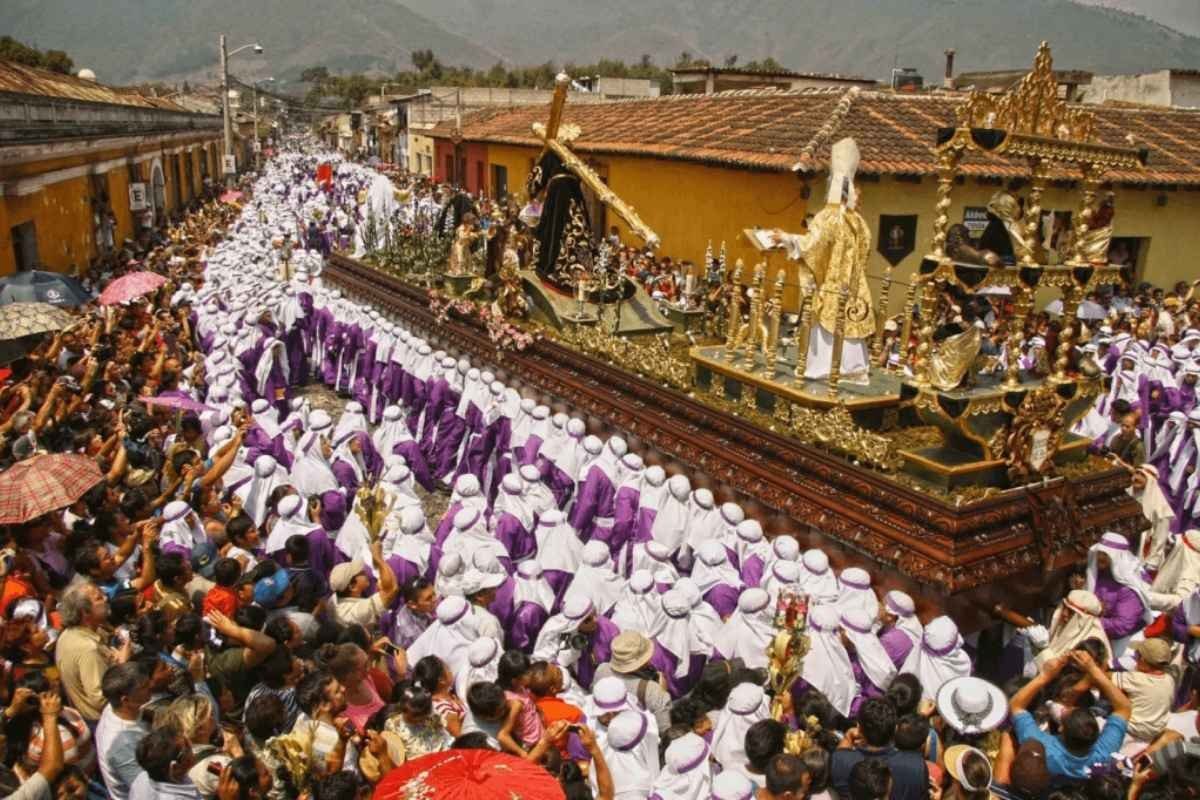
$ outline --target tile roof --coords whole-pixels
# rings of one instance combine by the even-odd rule
[[[860,171],[871,174],[931,175],[937,169],[932,150],[937,129],[954,125],[954,112],[964,95],[947,93],[905,94],[849,88],[789,90],[755,89],[703,95],[682,95],[573,106],[568,100],[563,121],[580,126],[582,133],[572,146],[580,153],[654,157],[757,170],[819,172],[827,166],[830,145],[848,135],[857,141],[861,154]],[[1147,107],[1087,106],[1096,116],[1096,138],[1100,143],[1149,149],[1149,160],[1146,169],[1110,172],[1107,179],[1120,183],[1200,185],[1200,111]],[[530,125],[547,117],[547,105],[509,109],[487,109],[463,115],[462,139],[487,143],[538,146]],[[1024,161],[973,153],[963,160],[962,174],[983,177],[1015,178],[1029,175]],[[453,138],[454,121],[445,121],[429,132],[434,138]],[[1051,178],[1066,179],[1077,176],[1061,170]]]
[[[147,97],[138,93],[112,88],[99,83],[74,76],[28,66],[10,61],[0,61],[0,93],[6,93],[64,99],[103,104],[128,106],[181,112],[187,110],[167,99]]]

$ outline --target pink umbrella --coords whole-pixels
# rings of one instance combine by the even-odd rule
[[[232,190],[221,195],[219,199],[221,203],[232,204],[243,198],[243,192]]]
[[[154,405],[181,411],[199,413],[215,409],[191,398],[180,395],[162,395],[153,397],[138,397],[140,401],[147,405]]]
[[[100,295],[99,302],[103,305],[115,305],[122,304],[155,291],[166,282],[166,278],[156,273],[144,271],[138,271],[121,276],[109,284]]]

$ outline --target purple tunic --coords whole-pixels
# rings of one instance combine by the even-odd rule
[[[534,534],[526,529],[516,517],[506,512],[502,512],[497,516],[494,532],[494,537],[503,544],[514,561],[519,561],[536,555],[537,545]]]
[[[640,490],[627,486],[622,486],[616,491],[614,503],[614,519],[610,546],[614,552],[621,552],[627,543],[648,541],[651,537],[640,537],[638,527],[638,513],[640,498]],[[630,567],[627,562],[626,571]]]
[[[436,479],[448,476],[457,466],[456,459],[467,430],[467,422],[449,409],[444,412],[438,424],[433,446],[427,453],[431,476]]]
[[[879,635],[880,642],[897,669],[902,667],[914,646],[912,638],[899,627],[890,627],[883,630]]]
[[[722,619],[728,618],[736,609],[740,592],[738,588],[730,585],[721,583],[712,587],[703,595],[703,599],[710,604]]]
[[[1094,593],[1101,602],[1103,607],[1101,623],[1110,641],[1121,639],[1131,635],[1143,626],[1144,607],[1138,594],[1131,589],[1118,583],[1110,576],[1103,574],[1097,576]]]
[[[739,566],[739,573],[745,587],[759,587],[761,582],[765,566],[762,558],[757,555],[751,555],[745,562]]]
[[[593,466],[590,470],[580,489],[569,520],[583,542],[588,542],[594,536],[608,545],[612,535],[611,528],[597,532],[597,518],[610,518],[614,515],[615,489],[609,476],[599,467]]]
[[[620,630],[612,621],[605,617],[597,617],[597,629],[591,636],[590,643],[574,666],[575,677],[583,689],[591,691],[596,669],[599,665],[610,661],[612,657],[612,642],[620,634]]]
[[[690,654],[689,659],[689,667],[687,673],[681,677],[676,677],[675,672],[679,657],[667,650],[659,642],[654,642],[654,652],[649,663],[666,678],[668,691],[672,699],[677,699],[687,694],[693,688],[700,678],[707,659],[702,654]]]
[[[510,649],[517,649],[527,653],[531,653],[539,633],[550,616],[540,605],[530,602],[523,602],[515,610],[509,624],[505,626],[506,634],[506,647]]]

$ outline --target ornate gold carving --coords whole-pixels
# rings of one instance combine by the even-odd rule
[[[689,359],[681,358],[672,350],[670,334],[632,338],[616,336],[602,326],[579,326],[566,327],[559,335],[559,341],[585,353],[603,359],[614,365],[651,379],[680,391],[689,392],[693,387],[693,372],[692,363]]]
[[[736,353],[742,321],[742,299],[741,278],[744,267],[743,260],[737,259],[729,286],[727,318],[727,336],[725,345],[726,357],[731,362],[736,360]]]
[[[1056,469],[1054,459],[1057,454],[1064,424],[1063,418],[1067,403],[1058,395],[1055,386],[1048,384],[1025,395],[1010,425],[997,431],[990,444],[991,451],[1005,458],[1010,480],[1020,483],[1055,474]]]
[[[1058,83],[1053,70],[1053,61],[1048,43],[1042,42],[1037,51],[1032,70],[1011,90],[999,95],[978,91],[971,92],[966,101],[956,111],[960,128],[999,128],[1015,133],[1069,141],[1091,142],[1094,131],[1094,114],[1086,110],[1070,108],[1066,102],[1058,97]]]
[[[785,276],[785,271],[781,269],[778,273],[772,289],[771,296],[766,302],[764,314],[766,320],[763,333],[764,372],[768,379],[774,379],[779,349],[780,330],[782,318],[782,300]]]

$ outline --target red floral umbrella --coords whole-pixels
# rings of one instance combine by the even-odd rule
[[[373,796],[374,800],[512,800],[563,800],[564,794],[557,780],[541,766],[510,755],[490,750],[463,749],[438,752],[409,761],[386,775],[377,785]]]
[[[139,271],[126,274],[116,279],[109,284],[100,295],[99,302],[103,305],[115,305],[122,304],[155,291],[166,282],[166,278],[158,273],[143,271]]]
[[[17,463],[0,474],[0,524],[17,524],[29,521],[49,512],[63,508],[75,502],[86,492],[102,480],[103,476],[96,461],[89,457],[73,454],[41,454]]]

